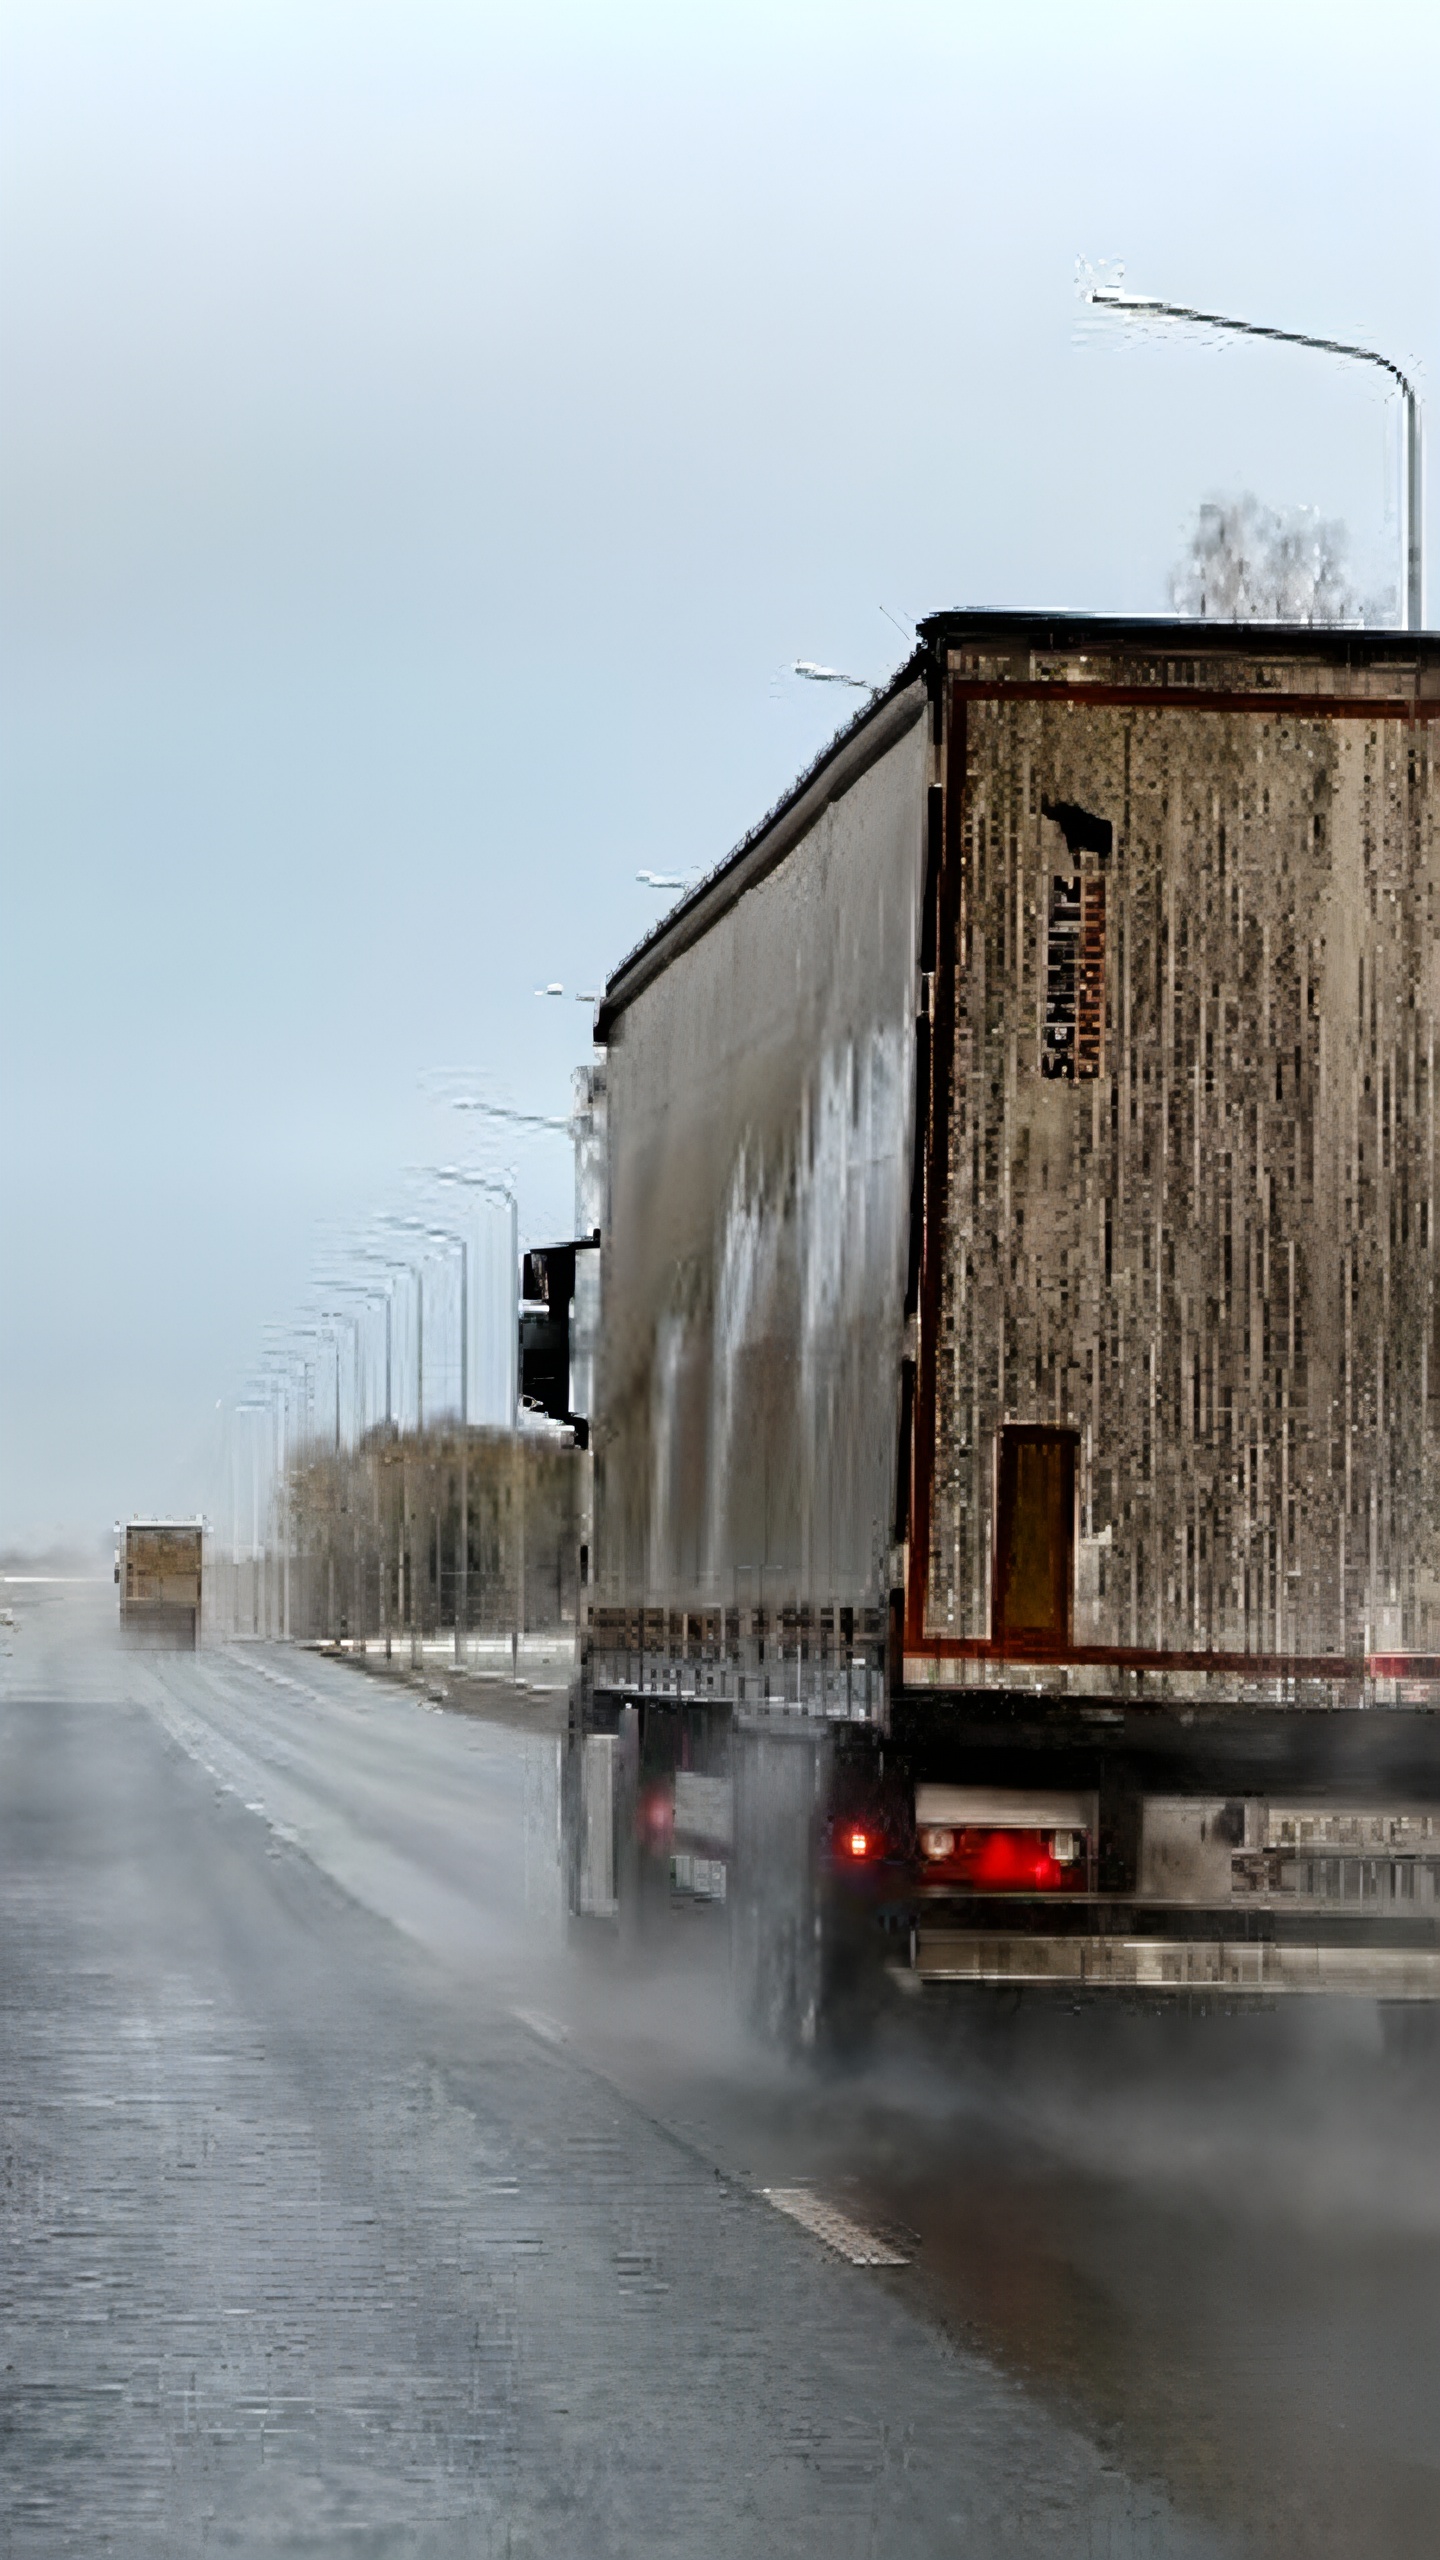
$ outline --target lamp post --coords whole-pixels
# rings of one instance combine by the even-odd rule
[[[274,1476],[274,1536],[279,1552],[279,1588],[267,1610],[267,1628],[275,1621],[275,1630],[285,1642],[289,1637],[289,1510],[288,1499],[287,1428],[289,1379],[270,1371],[266,1374],[271,1397],[272,1453]]]
[[[323,1325],[307,1322],[294,1326],[292,1338],[298,1349],[298,1363],[302,1384],[303,1447],[306,1472],[312,1495],[310,1507],[312,1519],[314,1515],[313,1491],[321,1443],[315,1424],[313,1383],[318,1365],[314,1349],[307,1353],[303,1346],[307,1344],[317,1347],[326,1339]],[[307,1546],[305,1567],[302,1579],[302,1620],[307,1634],[314,1633],[320,1612],[317,1606],[312,1544]],[[330,1577],[333,1583],[333,1561],[331,1557],[329,1565]]]
[[[321,1324],[315,1328],[316,1338],[322,1343],[328,1342],[334,1351],[334,1398],[333,1453],[338,1458],[341,1446],[340,1379],[340,1341],[335,1319],[329,1310],[321,1308]]]
[[[363,1432],[363,1396],[361,1366],[361,1316],[352,1308],[327,1306],[323,1310],[326,1320],[335,1327],[336,1373],[335,1446],[337,1465],[337,1501],[350,1512],[350,1607],[345,1614],[351,1641],[364,1644],[364,1600],[359,1516],[355,1500],[359,1456]],[[352,1329],[353,1367],[351,1433],[352,1470],[348,1506],[340,1486],[339,1463],[342,1450],[340,1386],[340,1326],[347,1325]],[[323,1284],[328,1291],[343,1294],[351,1284],[327,1280]]]
[[[486,1177],[449,1166],[434,1169],[434,1178],[486,1191],[509,1204],[511,1224],[510,1255],[511,1292],[508,1397],[510,1430],[519,1428],[520,1396],[519,1345],[520,1290],[518,1231],[518,1200],[514,1185],[497,1177]],[[569,1118],[525,1112],[468,1095],[453,1097],[453,1107],[521,1127],[573,1135]]]
[[[279,1338],[279,1328],[269,1327],[272,1339],[268,1357],[278,1402],[278,1529],[281,1539],[282,1571],[281,1606],[281,1633],[283,1641],[289,1642],[291,1631],[290,1579],[292,1523],[288,1469],[290,1392],[294,1369],[293,1349]]]
[[[272,1422],[276,1433],[272,1451],[275,1465],[275,1529],[280,1549],[279,1634],[287,1642],[290,1634],[289,1601],[290,1542],[287,1428],[291,1363],[272,1347],[263,1375],[272,1398]],[[274,1365],[278,1355],[280,1367]]]
[[[519,1341],[520,1282],[518,1236],[518,1195],[512,1182],[450,1165],[427,1168],[430,1179],[476,1191],[505,1203],[509,1211],[509,1305],[507,1367],[508,1426],[515,1441],[515,1453],[520,1472],[518,1513],[521,1562],[520,1571],[523,1580],[524,1496],[523,1458],[518,1439],[520,1396]],[[547,1128],[565,1128],[569,1124],[539,1117],[505,1112],[499,1116],[520,1118]],[[485,1107],[466,1104],[460,1107]]]
[[[518,1238],[518,1201],[512,1183],[450,1166],[431,1169],[432,1178],[468,1185],[507,1200],[511,1213],[511,1272],[512,1276],[510,1428],[518,1428],[520,1404],[519,1356],[520,1280]],[[575,1138],[574,1117],[533,1113],[493,1102],[473,1094],[452,1096],[452,1107],[523,1128],[547,1131]]]
[[[469,1095],[452,1097],[453,1107],[516,1126],[564,1132],[569,1130],[570,1120],[559,1116],[532,1113]],[[587,993],[577,1000],[594,1001]]]
[[[312,1358],[302,1346],[307,1342],[318,1338],[318,1328],[301,1324],[293,1329],[293,1340],[297,1348],[294,1356],[300,1379],[300,1393],[298,1401],[298,1418],[297,1445],[309,1453],[314,1439],[312,1372]]]
[[[385,1398],[384,1419],[388,1429],[392,1418],[391,1339],[392,1283],[381,1284],[341,1274],[323,1276],[321,1285],[328,1293],[358,1301],[362,1308],[383,1304],[385,1312]],[[343,1310],[340,1319],[355,1325],[355,1409],[354,1426],[357,1445],[363,1435],[366,1398],[362,1374],[359,1319]],[[391,1271],[412,1268],[407,1264],[390,1264]],[[379,1256],[367,1255],[361,1248],[363,1258],[379,1260]]]
[[[322,1308],[321,1312],[334,1352],[334,1456],[336,1463],[333,1479],[332,1511],[327,1559],[327,1590],[330,1640],[338,1647],[340,1634],[339,1608],[337,1590],[336,1552],[338,1544],[338,1508],[340,1497],[339,1462],[341,1451],[341,1405],[340,1372],[341,1348],[338,1326],[343,1319],[330,1310]]]
[[[259,1452],[258,1439],[252,1418],[250,1431],[252,1487],[251,1553],[252,1593],[252,1634],[258,1637],[262,1633],[261,1618],[262,1567],[263,1555],[260,1529],[259,1488]],[[256,1391],[261,1382],[251,1382],[235,1407],[236,1416],[243,1414],[253,1417],[267,1414],[273,1425],[273,1410],[268,1399]],[[237,1593],[237,1630],[238,1634],[238,1597]]]
[[[393,1277],[382,1284],[361,1278],[328,1276],[323,1285],[331,1292],[357,1300],[362,1311],[383,1303],[385,1318],[385,1438],[387,1443],[392,1429],[392,1335]],[[381,1527],[380,1481],[384,1463],[383,1453],[376,1452],[373,1488],[379,1549],[376,1562],[379,1579],[377,1629],[385,1644],[387,1660],[392,1657],[388,1618],[388,1581]],[[355,1316],[355,1379],[356,1413],[355,1447],[358,1460],[364,1433],[364,1397],[362,1388],[361,1331],[359,1318]],[[359,1535],[357,1527],[357,1586],[364,1586],[359,1565]],[[359,1631],[364,1638],[364,1607],[361,1603]],[[392,1271],[410,1266],[391,1265]]]
[[[516,1428],[519,1404],[519,1289],[518,1200],[514,1185],[498,1177],[488,1176],[451,1166],[425,1168],[430,1179],[479,1191],[508,1205],[510,1217],[510,1318],[507,1363],[507,1397],[510,1429]],[[546,1120],[535,1124],[566,1129],[569,1123]]]
[[[352,1328],[353,1344],[352,1420],[351,1445],[358,1447],[363,1427],[363,1402],[360,1355],[360,1318],[352,1309],[327,1305],[320,1310],[326,1323],[335,1329],[333,1336],[336,1352],[335,1447],[338,1456],[342,1445],[340,1389],[340,1340],[338,1328],[344,1324]],[[347,1283],[328,1280],[323,1284],[329,1292],[338,1294],[345,1291]]]
[[[232,1636],[238,1636],[239,1628],[239,1454],[238,1407],[232,1406],[230,1414],[230,1431],[232,1518],[231,1574],[232,1599],[231,1606]]]
[[[410,1257],[387,1253],[369,1244],[356,1247],[357,1258],[377,1266],[389,1275],[386,1293],[386,1395],[387,1425],[392,1417],[392,1323],[394,1278],[402,1274],[413,1279],[416,1290],[417,1330],[417,1442],[423,1423],[423,1265]],[[401,1457],[401,1507],[397,1541],[397,1618],[403,1626],[409,1620],[412,1666],[417,1659],[418,1632],[415,1624],[413,1550],[410,1538],[410,1470],[404,1435],[397,1428]],[[388,1619],[384,1634],[387,1660],[392,1658]],[[407,1579],[406,1554],[411,1560]]]
[[[424,1433],[424,1316],[423,1255],[383,1253],[367,1245],[357,1249],[361,1258],[371,1260],[394,1272],[404,1271],[414,1282],[416,1302],[416,1436]],[[405,1234],[427,1234],[423,1222],[386,1214],[378,1223],[394,1240]]]
[[[468,1303],[468,1239],[461,1233],[422,1220],[393,1218],[386,1224],[458,1249],[460,1258],[460,1472],[456,1604],[454,1649],[457,1666],[463,1664],[468,1654]],[[437,1609],[441,1600],[438,1514],[436,1565]]]
[[[1148,318],[1179,322],[1321,352],[1373,366],[1385,373],[1401,392],[1405,423],[1405,519],[1403,543],[1403,627],[1415,632],[1423,628],[1423,580],[1420,422],[1417,395],[1409,378],[1390,357],[1359,345],[1236,318],[1128,292],[1118,286],[1096,285],[1088,289],[1086,298],[1094,307]]]
[[[394,1279],[402,1274],[415,1280],[418,1294],[421,1284],[420,1267],[411,1260],[384,1253],[369,1245],[354,1247],[357,1259],[371,1263],[389,1275],[383,1291],[375,1294],[384,1296],[386,1324],[385,1333],[385,1417],[387,1428],[397,1428],[393,1404],[392,1366]]]
[[[407,1266],[412,1270],[416,1282],[417,1346],[416,1394],[417,1398],[417,1433],[424,1433],[423,1380],[424,1333],[423,1257]],[[459,1243],[459,1239],[435,1228],[426,1220],[387,1214],[380,1222],[388,1232],[418,1236],[430,1242]]]
[[[824,684],[836,684],[846,688],[865,691],[873,697],[882,689],[845,671],[804,659],[792,661],[790,672],[806,681]]]
[[[514,1186],[455,1167],[433,1168],[434,1178],[469,1185],[508,1200],[511,1213],[511,1267],[512,1297],[509,1333],[511,1368],[510,1412],[518,1490],[516,1513],[517,1525],[516,1601],[512,1639],[512,1670],[518,1679],[519,1649],[525,1614],[525,1460],[519,1426],[521,1405],[519,1356],[520,1268],[518,1241],[518,1206]],[[454,1107],[527,1127],[552,1131],[575,1138],[575,1118],[523,1112],[473,1096],[454,1097]]]

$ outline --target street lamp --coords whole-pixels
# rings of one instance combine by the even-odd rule
[[[836,684],[847,688],[865,691],[873,696],[879,689],[868,681],[841,670],[808,660],[798,659],[792,663],[791,672],[806,681],[825,684]]]
[[[337,1456],[341,1447],[340,1363],[340,1340],[338,1328],[342,1325],[351,1326],[353,1334],[353,1373],[352,1446],[358,1449],[362,1433],[363,1399],[361,1377],[360,1316],[351,1309],[327,1306],[320,1309],[325,1321],[335,1329],[336,1365],[335,1443]],[[327,1291],[342,1292],[348,1284],[326,1280],[323,1284]]]
[[[428,1167],[429,1179],[475,1190],[506,1203],[510,1214],[508,1355],[507,1360],[507,1395],[514,1459],[519,1472],[519,1614],[523,1615],[524,1497],[524,1461],[519,1439],[520,1383],[519,1356],[520,1287],[518,1232],[518,1196],[514,1185],[503,1179],[452,1166]],[[495,1116],[523,1119],[532,1125],[568,1131],[571,1123],[537,1115],[512,1113],[496,1105]],[[519,1615],[512,1651],[518,1664]],[[468,1101],[456,1106],[484,1110],[487,1105]]]
[[[341,1392],[340,1371],[341,1349],[338,1325],[350,1318],[325,1305],[312,1305],[312,1314],[316,1320],[296,1327],[296,1338],[309,1340],[320,1346],[328,1345],[334,1352],[333,1452],[338,1457],[341,1447]]]
[[[452,1097],[452,1107],[519,1126],[565,1132],[570,1129],[570,1121],[565,1117],[532,1113],[471,1096]],[[588,995],[578,1000],[592,1001]]]
[[[516,1596],[515,1624],[512,1636],[512,1664],[518,1676],[519,1644],[525,1622],[525,1461],[520,1429],[520,1372],[519,1368],[520,1270],[518,1243],[518,1203],[514,1185],[461,1168],[449,1166],[430,1168],[431,1179],[463,1185],[506,1200],[511,1213],[511,1241],[510,1264],[512,1294],[509,1329],[511,1369],[511,1421],[513,1456],[518,1478]],[[575,1120],[542,1119],[539,1115],[501,1114],[497,1107],[497,1116],[524,1117],[533,1124],[575,1134]],[[456,1106],[485,1110],[486,1104],[466,1102]]]
[[[467,1299],[466,1243],[463,1238],[422,1219],[387,1214],[379,1221],[383,1227],[398,1234],[412,1234],[433,1243],[446,1243],[459,1248],[462,1256],[462,1309]],[[417,1291],[417,1430],[423,1431],[423,1256],[422,1261],[410,1266],[415,1273]],[[468,1404],[467,1361],[464,1323],[462,1319],[461,1366],[461,1389],[462,1409]]]
[[[301,1322],[290,1330],[302,1383],[303,1453],[312,1489],[321,1447],[320,1435],[316,1427],[313,1382],[318,1375],[318,1349],[328,1338],[323,1323]],[[302,1618],[307,1632],[313,1632],[319,1612],[315,1581],[313,1547],[307,1546],[302,1586]],[[334,1557],[327,1544],[328,1565],[326,1618],[333,1634],[334,1608]],[[309,1352],[303,1347],[307,1344],[316,1347]],[[313,1501],[309,1515],[314,1518]]]
[[[290,1637],[290,1522],[288,1468],[288,1416],[293,1362],[277,1344],[272,1343],[264,1374],[275,1401],[275,1415],[278,1425],[276,1449],[277,1479],[277,1530],[281,1540],[281,1637],[287,1643]]]
[[[394,1280],[402,1274],[415,1282],[417,1323],[416,1438],[423,1432],[423,1262],[362,1243],[352,1248],[358,1260],[370,1263],[388,1275],[383,1290],[367,1295],[383,1294],[386,1314],[386,1429],[397,1428],[401,1466],[401,1505],[395,1566],[397,1622],[409,1624],[412,1664],[417,1660],[418,1632],[415,1621],[413,1543],[410,1537],[410,1470],[405,1437],[394,1421],[392,1385],[392,1335]],[[388,1581],[382,1580],[382,1631],[387,1659],[391,1658],[392,1643],[388,1610]],[[406,1570],[407,1552],[411,1560],[408,1576]]]
[[[386,1317],[385,1366],[385,1422],[388,1430],[392,1421],[391,1328],[393,1286],[342,1275],[323,1275],[320,1285],[329,1293],[356,1299],[364,1309],[383,1303]],[[355,1432],[357,1447],[362,1433],[366,1397],[362,1381],[359,1322],[356,1317],[346,1314],[344,1319],[356,1325]],[[391,1270],[408,1269],[412,1266],[393,1264]]]
[[[264,1550],[260,1530],[259,1466],[259,1440],[252,1421],[251,1431],[252,1516],[251,1523],[252,1633],[258,1637],[263,1631],[261,1620],[266,1613],[262,1606]],[[274,1420],[273,1399],[264,1391],[268,1382],[261,1378],[248,1382],[243,1395],[235,1404],[235,1416],[265,1417],[273,1428]],[[235,1611],[238,1631],[238,1587]]]
[[[468,1425],[468,1241],[463,1234],[420,1220],[404,1220],[396,1218],[386,1223],[424,1235],[433,1242],[449,1245],[459,1251],[461,1258],[460,1383],[461,1421]]]
[[[1404,627],[1414,632],[1423,628],[1422,497],[1419,411],[1415,387],[1397,364],[1379,352],[1358,345],[1235,318],[1132,293],[1112,284],[1090,286],[1085,297],[1092,306],[1148,318],[1176,321],[1334,355],[1377,367],[1398,386],[1404,405],[1405,429]]]
[[[347,1323],[354,1325],[357,1384],[359,1351],[358,1318],[349,1312],[322,1305],[318,1311],[322,1321],[318,1329],[319,1339],[332,1342],[334,1354],[334,1455],[336,1463],[333,1500],[338,1504],[341,1498],[339,1465],[342,1449],[341,1400],[341,1325]],[[338,1534],[332,1518],[331,1534],[327,1544],[327,1612],[331,1639],[338,1644],[341,1632],[337,1595],[336,1549]]]
[[[292,1635],[291,1594],[291,1567],[294,1521],[289,1472],[291,1444],[290,1417],[293,1410],[296,1418],[295,1441],[297,1452],[304,1444],[300,1433],[305,1403],[292,1393],[297,1367],[308,1396],[308,1369],[297,1351],[294,1333],[278,1324],[262,1326],[262,1334],[268,1335],[267,1370],[278,1396],[279,1418],[278,1455],[278,1493],[282,1547],[281,1638],[288,1643]]]
[[[307,1353],[302,1346],[297,1354],[302,1384],[301,1410],[304,1424],[306,1449],[312,1451],[317,1438],[315,1423],[313,1380],[316,1366],[313,1353]],[[292,1328],[292,1340],[298,1346],[320,1344],[325,1339],[323,1326],[312,1323],[301,1323]]]
[[[413,1279],[415,1286],[416,1311],[416,1435],[423,1434],[424,1422],[423,1388],[424,1312],[423,1255],[402,1257],[384,1256],[370,1248],[358,1248],[362,1256],[384,1264],[393,1271],[404,1271]],[[379,1222],[387,1229],[402,1229],[412,1223],[386,1216]]]
[[[385,1318],[385,1367],[384,1446],[388,1448],[392,1433],[392,1328],[394,1276],[381,1283],[363,1278],[340,1277],[325,1284],[337,1293],[355,1298],[363,1310],[383,1302]],[[384,1456],[378,1454],[373,1488],[378,1590],[377,1632],[383,1642],[386,1661],[393,1657],[389,1609],[389,1569],[386,1555],[385,1512],[381,1496],[384,1479]],[[403,1573],[403,1531],[404,1485],[402,1468],[402,1512],[401,1557],[397,1562],[397,1612],[400,1602],[399,1575]],[[358,1398],[360,1390],[359,1321],[356,1325],[356,1373]],[[365,1619],[361,1605],[361,1636]],[[407,1266],[391,1265],[391,1272]],[[357,1552],[357,1587],[360,1576]],[[361,1439],[357,1431],[357,1452]]]
[[[421,1266],[409,1258],[385,1253],[369,1245],[353,1247],[356,1258],[373,1264],[390,1275],[384,1291],[386,1314],[386,1426],[394,1422],[392,1391],[392,1347],[393,1281],[402,1274],[414,1280],[417,1292],[417,1336],[423,1348],[423,1308],[420,1304],[423,1282]],[[417,1430],[423,1418],[417,1407]]]
[[[428,1179],[474,1189],[508,1204],[510,1215],[510,1315],[507,1384],[510,1429],[517,1427],[519,1400],[519,1288],[518,1199],[514,1185],[499,1177],[485,1176],[454,1166],[425,1168]],[[527,1118],[535,1125],[568,1130],[569,1122],[539,1119],[536,1115],[506,1114],[502,1116]],[[462,1104],[456,1107],[486,1108],[482,1105]]]
[[[334,1354],[334,1428],[333,1441],[334,1453],[338,1458],[341,1448],[341,1399],[340,1376],[341,1342],[338,1327],[340,1319],[323,1306],[319,1311],[322,1321],[319,1338],[330,1341]]]
[[[455,1657],[458,1665],[465,1661],[468,1649],[468,1339],[469,1328],[468,1239],[462,1234],[422,1220],[391,1218],[384,1223],[457,1248],[461,1258],[460,1337],[460,1411],[461,1433],[460,1508],[455,1635]],[[439,1599],[439,1534],[437,1521],[437,1606]]]
[[[511,1211],[512,1232],[511,1243],[512,1302],[510,1335],[511,1379],[510,1413],[511,1429],[518,1429],[520,1404],[519,1345],[520,1274],[518,1240],[518,1208],[514,1186],[498,1178],[486,1177],[453,1167],[432,1170],[433,1178],[467,1184],[508,1200]],[[575,1139],[576,1117],[532,1113],[495,1103],[474,1095],[451,1096],[453,1107],[519,1126],[559,1133]]]

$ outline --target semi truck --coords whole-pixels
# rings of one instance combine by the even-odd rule
[[[115,1570],[122,1634],[133,1641],[174,1648],[192,1648],[198,1643],[201,1620],[204,1534],[202,1522],[132,1520],[119,1529]]]
[[[1411,2004],[1440,1994],[1440,1295],[1437,1291],[1437,1026],[1440,1022],[1440,636],[959,611],[923,622],[914,654],[730,856],[691,890],[606,983],[586,1127],[596,1178],[592,1548],[567,1760],[570,1901],[579,1922],[643,1933],[690,1913],[727,1932],[742,2001],[765,2032],[801,2044],[871,2015],[877,1997],[953,1985],[1213,2003],[1340,1992]]]

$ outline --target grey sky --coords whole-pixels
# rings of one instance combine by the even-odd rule
[[[782,673],[797,654],[882,675],[902,649],[885,617],[968,603],[1163,611],[1166,574],[1201,495],[1236,487],[1347,519],[1361,587],[1394,581],[1399,450],[1393,406],[1366,374],[1286,351],[1132,339],[1080,321],[1075,261],[1123,259],[1134,286],[1377,344],[1438,380],[1434,134],[1440,18],[1432,8],[858,6],[500,10],[408,0],[150,6],[11,0],[0,17],[0,325],[3,329],[3,1082],[0,1540],[99,1535],[117,1513],[203,1499],[213,1411],[254,1362],[262,1322],[293,1310],[330,1229],[400,1195],[405,1166],[465,1148],[467,1127],[421,1092],[426,1070],[462,1063],[529,1108],[563,1111],[588,1016],[533,989],[594,985],[660,910],[634,873],[708,865],[763,810],[850,704]],[[547,1139],[513,1152],[530,1236],[569,1227],[567,1152]]]

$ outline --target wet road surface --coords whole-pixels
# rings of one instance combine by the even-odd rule
[[[100,1596],[24,1600],[0,1675],[0,2104],[4,2117],[0,2552],[463,2554],[1099,2554],[1431,2554],[1440,2549],[1440,2079],[1384,2049],[1373,2010],[1173,2023],[1091,2015],[973,2019],[917,2002],[889,2023],[863,2071],[831,2079],[751,2053],[732,2029],[713,1929],[634,1974],[563,1941],[554,1699],[494,1690],[490,1716],[446,1713],[409,1689],[274,1647],[163,1656],[121,1652]],[[855,2266],[765,2198],[774,2189],[840,2212],[899,2265]]]

